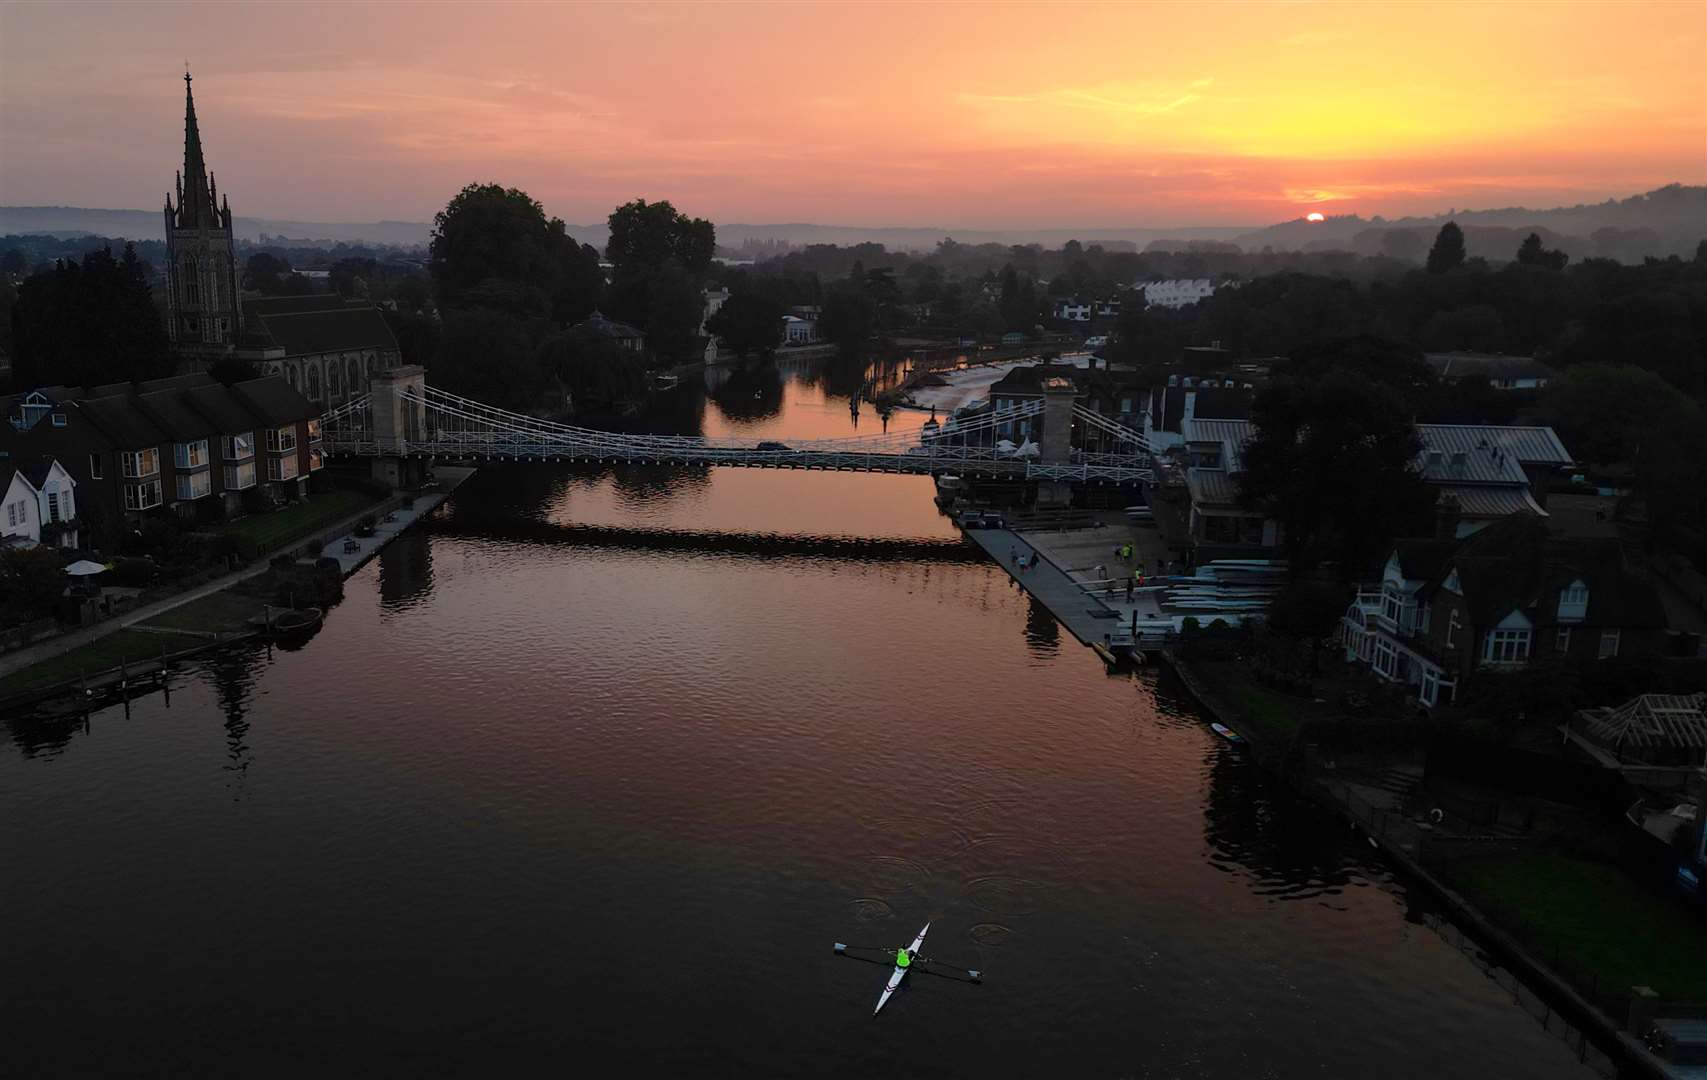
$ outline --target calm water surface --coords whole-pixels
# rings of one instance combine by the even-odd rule
[[[1345,826],[1284,798],[1214,736],[1164,677],[1112,677],[936,515],[927,479],[833,474],[499,467],[483,471],[432,521],[353,577],[322,631],[300,651],[240,651],[187,669],[171,690],[66,726],[9,720],[0,762],[0,968],[5,1008],[0,1073],[458,1073],[589,1068],[639,1074],[1225,1077],[1568,1077],[1582,1075],[1565,1051],[1409,911],[1415,901]],[[855,430],[847,399],[857,372],[730,374],[671,394],[650,421],[711,434],[831,435]],[[930,919],[929,952],[987,971],[983,987],[918,977],[873,1021],[885,969],[832,956],[831,942],[902,944]],[[867,407],[857,430],[882,429]]]

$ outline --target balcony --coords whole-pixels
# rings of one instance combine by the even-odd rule
[[[267,478],[271,481],[287,481],[296,479],[299,474],[299,462],[295,453],[284,456],[272,456],[267,459]]]
[[[257,484],[257,470],[253,460],[238,465],[226,465],[223,470],[222,487],[228,491],[237,491],[252,488]]]

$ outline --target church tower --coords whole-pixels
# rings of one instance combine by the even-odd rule
[[[241,316],[230,205],[220,202],[213,179],[206,170],[191,90],[191,76],[186,70],[186,108],[184,167],[177,179],[176,206],[169,192],[164,209],[168,261],[167,322],[169,338],[185,366],[199,370],[231,354],[239,335]]]

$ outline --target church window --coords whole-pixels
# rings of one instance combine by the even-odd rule
[[[306,371],[306,395],[309,399],[318,401],[320,397],[320,390],[318,370],[311,364]],[[335,391],[329,386],[329,390]]]
[[[183,262],[183,289],[185,301],[192,304],[199,302],[199,295],[198,268],[194,256],[186,256]],[[191,329],[196,329],[192,322]]]

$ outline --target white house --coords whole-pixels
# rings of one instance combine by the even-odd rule
[[[817,336],[815,319],[790,314],[783,317],[782,321],[783,327],[784,343],[788,345],[803,345],[815,341]]]
[[[35,546],[43,541],[43,525],[51,526],[74,521],[76,517],[75,480],[56,460],[50,459],[18,467],[0,468],[0,477],[6,480],[4,500],[0,507],[0,539],[7,545]],[[61,547],[74,548],[78,546],[77,529],[62,529],[51,541]]]
[[[1178,308],[1199,302],[1212,296],[1217,289],[1213,280],[1206,279],[1173,279],[1157,282],[1141,283],[1137,287],[1144,295],[1147,305],[1156,307]]]
[[[1092,302],[1075,298],[1063,298],[1056,301],[1055,316],[1058,320],[1080,322],[1087,322],[1092,319]]]

